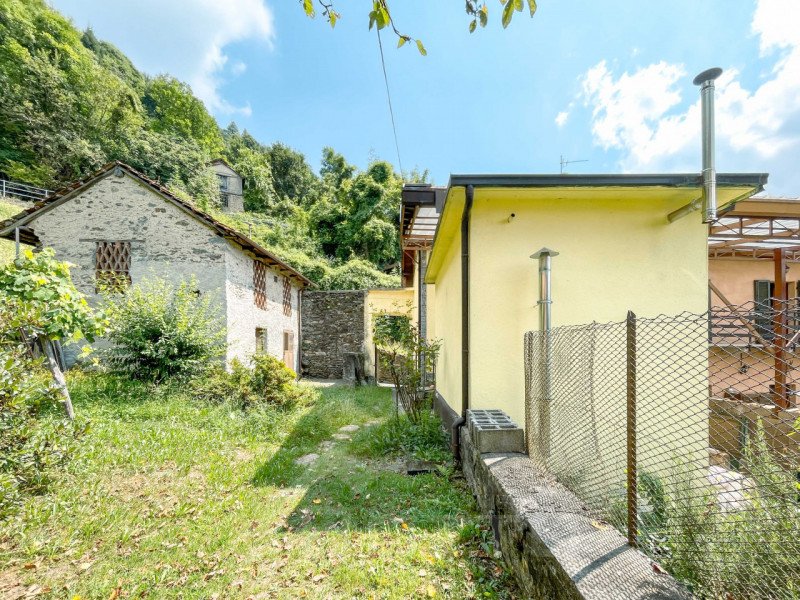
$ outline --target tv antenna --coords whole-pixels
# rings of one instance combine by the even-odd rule
[[[567,160],[562,154],[560,157],[560,173],[564,175],[564,169],[567,165],[575,163],[589,162],[589,159],[571,160]]]

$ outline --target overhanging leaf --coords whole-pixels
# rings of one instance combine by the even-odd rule
[[[528,0],[528,5],[530,12],[531,17],[533,17],[537,9],[537,4],[536,0]]]
[[[503,28],[507,28],[510,23],[512,19],[515,6],[514,0],[508,0],[505,5],[503,9],[502,16],[501,20]]]
[[[422,56],[426,56],[427,52],[421,40],[416,40],[416,44],[419,52]]]

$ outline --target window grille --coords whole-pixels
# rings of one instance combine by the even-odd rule
[[[96,245],[95,260],[95,278],[96,282],[95,291],[98,292],[102,289],[122,290],[130,286],[131,282],[130,270],[131,266],[131,243],[127,241],[97,241]]]
[[[283,312],[285,316],[292,316],[291,295],[292,290],[291,288],[291,284],[288,278],[284,278],[283,285]]]
[[[221,200],[221,204],[223,208],[225,208],[229,207],[229,195],[230,194],[222,192],[220,196]]]
[[[255,304],[258,308],[265,309],[267,308],[267,289],[266,285],[267,269],[265,264],[259,261],[254,261],[254,275],[253,279]]]

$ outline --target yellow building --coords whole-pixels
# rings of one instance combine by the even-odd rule
[[[669,175],[452,175],[447,188],[405,186],[403,194],[402,225],[405,282],[414,286],[416,298],[423,298],[428,310],[417,309],[427,321],[427,337],[441,340],[442,347],[437,366],[437,409],[449,423],[468,408],[500,408],[520,424],[525,422],[524,406],[525,384],[523,337],[526,331],[539,330],[539,263],[530,256],[546,246],[559,254],[552,258],[552,326],[624,320],[629,309],[642,318],[685,311],[706,312],[708,304],[708,229],[697,212],[671,222],[666,216],[697,200],[703,192],[699,175],[673,174]],[[720,208],[762,190],[766,174],[719,175],[717,184]],[[423,269],[424,293],[418,281],[420,265]]]

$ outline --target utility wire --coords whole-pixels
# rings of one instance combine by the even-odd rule
[[[376,27],[382,67],[386,89],[388,104],[393,132],[398,161],[402,178],[403,170],[396,127],[391,98],[386,68],[380,33],[380,29]]]

